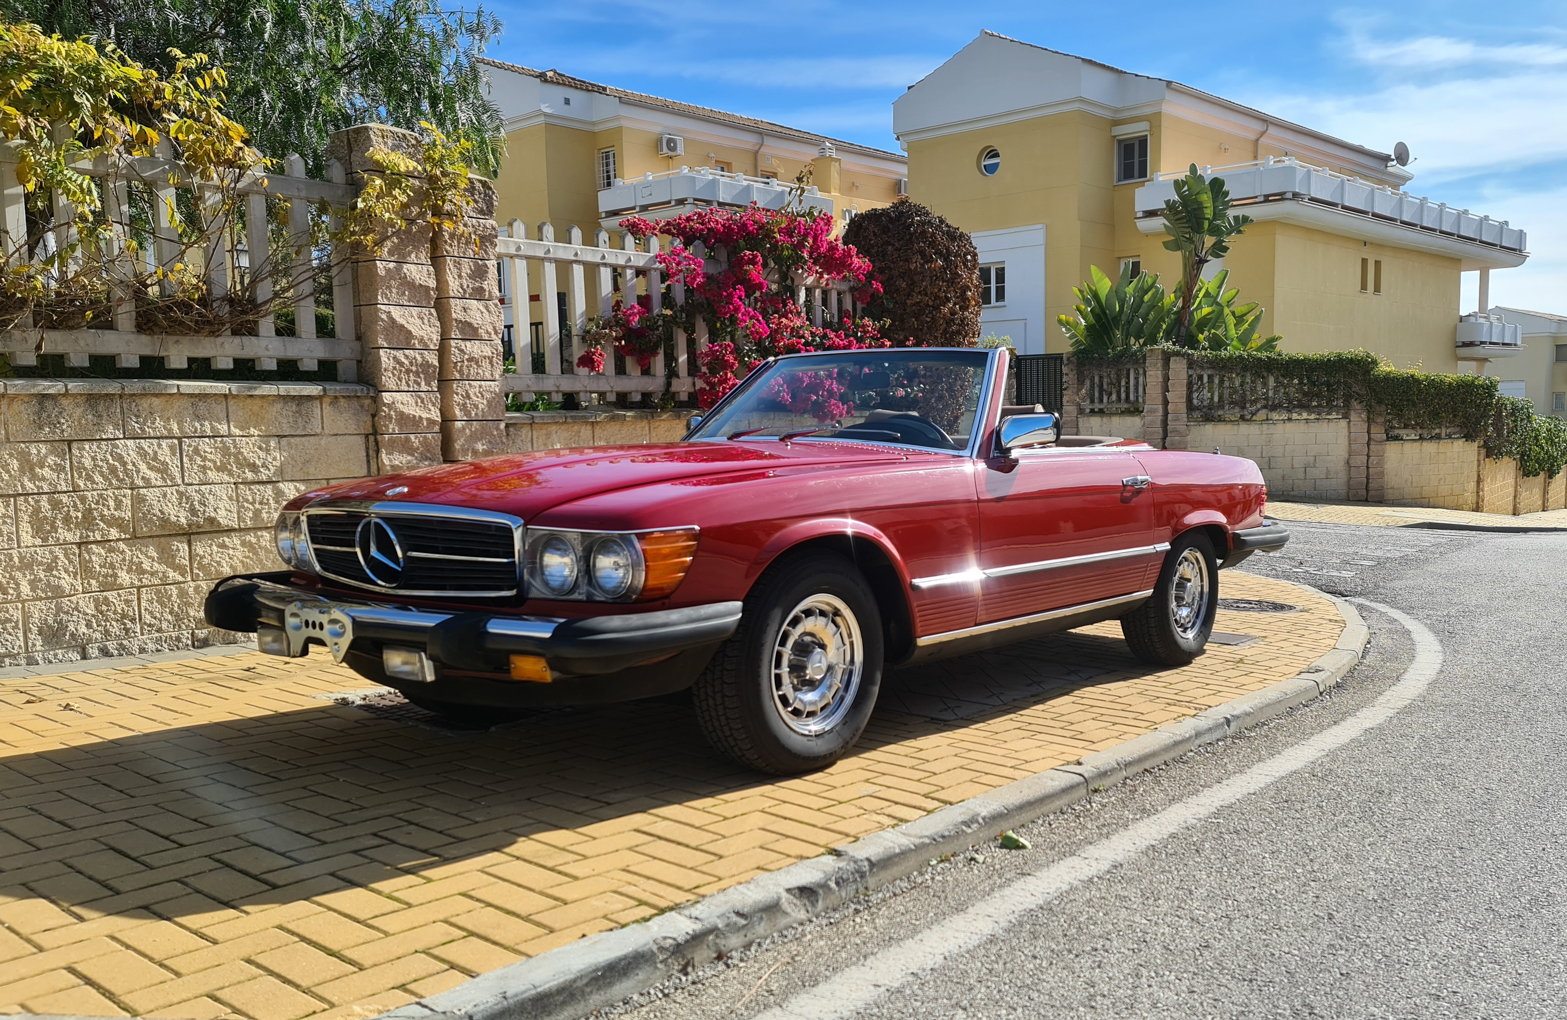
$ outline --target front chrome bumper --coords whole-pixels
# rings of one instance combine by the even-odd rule
[[[727,639],[739,625],[742,603],[737,601],[658,611],[572,618],[505,614],[488,611],[440,611],[387,602],[339,598],[290,585],[288,572],[232,577],[218,583],[206,598],[205,615],[209,625],[233,631],[256,632],[263,651],[291,657],[306,655],[311,644],[322,644],[339,663],[353,652],[378,656],[387,645],[422,651],[437,669],[482,674],[506,674],[512,654],[542,656],[556,676],[594,676],[612,673]]]

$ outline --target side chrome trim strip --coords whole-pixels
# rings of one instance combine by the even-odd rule
[[[988,569],[983,572],[988,579],[1042,571],[1066,568],[1166,552],[1170,549],[1170,543],[1159,543],[1152,545],[1135,547],[1113,551],[1047,560]]]
[[[1130,594],[994,622],[958,630],[916,638],[916,647],[924,647],[966,637],[975,636],[1078,614],[1144,599],[1152,596],[1154,590],[1150,589]]]
[[[988,578],[996,578],[1049,570],[1067,568],[1166,552],[1170,549],[1170,543],[1159,543],[1153,545],[1040,561],[982,570],[977,568],[961,572],[912,579],[910,584],[916,591],[949,585],[968,583],[976,583]]]
[[[915,590],[923,590],[950,585],[970,583],[978,583],[983,580],[985,573],[977,568],[962,572],[912,579],[910,583]]]

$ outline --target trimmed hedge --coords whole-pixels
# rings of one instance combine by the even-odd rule
[[[1148,350],[1164,350],[1187,359],[1191,367],[1229,371],[1242,376],[1271,376],[1279,385],[1271,389],[1277,404],[1268,410],[1288,411],[1333,407],[1347,408],[1351,401],[1385,409],[1387,429],[1427,433],[1454,431],[1468,440],[1481,442],[1491,458],[1516,458],[1525,477],[1559,475],[1567,466],[1567,420],[1537,415],[1529,400],[1500,396],[1496,378],[1395,369],[1380,362],[1376,355],[1364,350],[1320,353],[1246,352],[1201,352],[1166,346],[1101,357],[1077,357],[1079,366],[1114,365],[1141,360]]]

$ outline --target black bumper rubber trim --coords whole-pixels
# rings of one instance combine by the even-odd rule
[[[1232,552],[1276,551],[1284,547],[1291,537],[1288,530],[1277,524],[1269,524],[1263,526],[1232,532]]]

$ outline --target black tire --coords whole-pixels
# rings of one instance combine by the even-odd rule
[[[714,747],[743,765],[772,774],[797,774],[826,767],[842,757],[857,740],[869,719],[878,694],[883,664],[883,632],[876,600],[864,578],[849,560],[831,554],[811,554],[776,565],[761,576],[747,597],[741,623],[735,634],[721,647],[691,689],[701,730]],[[816,668],[824,670],[809,689],[792,684],[782,692],[775,689],[775,653],[789,623],[793,623],[791,650],[811,649],[810,657],[783,656],[778,659],[788,674],[810,684]],[[828,697],[824,707],[813,717],[809,707],[814,695]],[[853,660],[859,663],[857,683],[850,680]],[[849,652],[857,628],[859,654]],[[802,731],[820,725],[820,732]]]
[[[1166,556],[1152,597],[1138,609],[1121,618],[1123,634],[1134,656],[1147,663],[1166,666],[1184,666],[1203,653],[1212,631],[1218,600],[1218,566],[1210,539],[1199,530],[1178,537]],[[1198,598],[1191,590],[1191,572],[1199,566],[1203,575],[1205,589]]]

